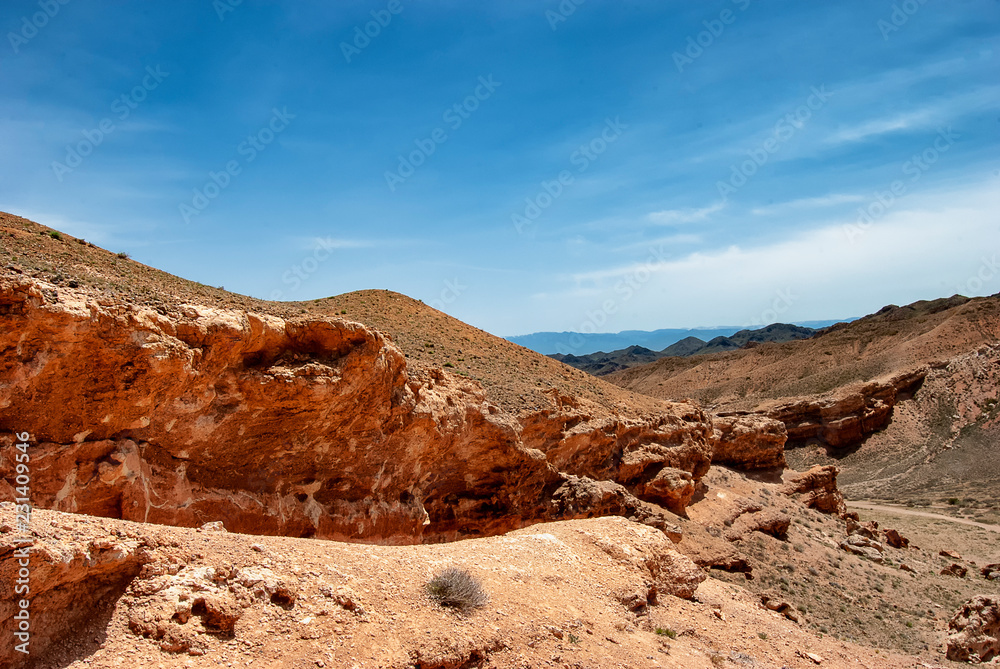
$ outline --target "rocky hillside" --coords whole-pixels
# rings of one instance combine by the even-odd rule
[[[964,496],[963,491],[985,501],[1000,482],[996,454],[997,361],[1000,348],[1000,296],[971,299],[957,296],[898,307],[892,305],[858,321],[829,328],[809,339],[695,358],[670,358],[605,377],[627,388],[660,398],[689,398],[722,415],[743,416],[753,412],[782,421],[788,433],[788,459],[798,468],[835,462],[842,468],[841,480],[854,496],[913,499],[921,493]]]
[[[762,328],[751,330],[742,330],[730,336],[718,336],[706,342],[696,337],[687,337],[659,351],[655,351],[639,346],[633,346],[608,353],[600,352],[580,356],[574,355],[554,354],[549,357],[580,370],[599,376],[641,365],[647,364],[666,357],[683,357],[716,353],[750,347],[766,342],[782,342],[808,338],[818,331],[810,328],[787,324],[773,324]]]

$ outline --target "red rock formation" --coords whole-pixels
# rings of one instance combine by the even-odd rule
[[[785,494],[796,498],[808,507],[816,509],[821,512],[841,516],[846,513],[846,506],[843,496],[839,490],[836,481],[838,470],[834,465],[822,466],[817,465],[804,473],[799,473],[789,470],[783,477],[784,483],[780,491]]]
[[[902,536],[896,529],[888,529],[883,530],[883,535],[887,544],[898,549],[906,549],[909,545],[909,539],[903,536]]]
[[[554,407],[523,417],[521,438],[526,448],[540,450],[559,471],[595,479],[615,480],[631,488],[641,488],[654,480],[661,470],[668,467],[686,472],[696,481],[707,472],[712,460],[711,428],[710,419],[698,408],[682,404],[684,411],[632,418],[600,415],[598,407],[584,407],[570,398],[553,391]]]
[[[1000,656],[1000,598],[983,595],[977,595],[965,603],[948,624],[952,633],[947,640],[947,658],[954,661],[967,662],[989,662],[992,658]]]
[[[784,451],[787,434],[783,422],[758,414],[741,413],[713,415],[713,464],[720,464],[748,470],[782,468],[786,467]]]
[[[787,403],[766,411],[766,416],[783,422],[787,431],[788,447],[801,446],[813,440],[835,449],[843,449],[858,445],[869,435],[888,426],[892,416],[893,408],[900,397],[909,397],[919,388],[927,373],[926,368],[896,376],[886,382],[872,382],[855,391],[843,392],[834,397],[814,398]]]
[[[10,432],[31,433],[32,497],[38,507],[190,527],[221,519],[230,531],[408,544],[494,534],[553,517],[570,517],[551,497],[567,480],[562,472],[618,481],[635,490],[669,466],[699,478],[709,467],[711,428],[703,412],[688,405],[665,405],[662,414],[639,417],[614,416],[574,407],[571,398],[554,398],[554,408],[527,417],[523,423],[489,403],[477,382],[438,370],[418,375],[411,373],[401,352],[379,332],[343,319],[297,320],[187,305],[178,318],[132,305],[99,300],[82,291],[58,288],[17,275],[0,275],[0,446],[10,445]],[[13,461],[1,459],[0,494],[12,496]],[[574,507],[577,518],[603,512]]]

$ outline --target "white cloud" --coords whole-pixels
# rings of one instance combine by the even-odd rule
[[[879,136],[895,132],[927,127],[934,124],[934,120],[938,115],[928,109],[916,112],[871,120],[841,129],[824,140],[829,144],[840,144],[860,141],[875,136]]]
[[[578,329],[585,321],[601,322],[600,332],[627,328],[646,329],[715,323],[747,324],[773,320],[808,320],[863,315],[886,305],[974,291],[967,286],[986,261],[1000,254],[1000,224],[994,212],[1000,211],[1000,192],[992,182],[965,189],[910,195],[859,235],[849,235],[844,227],[856,224],[853,213],[764,246],[731,246],[693,253],[677,259],[649,260],[571,276],[574,285],[563,293],[549,292],[545,301],[558,323],[547,329]],[[982,282],[977,295],[1000,292],[1000,273]],[[592,315],[610,301],[614,309],[601,318]],[[781,299],[781,311],[775,312],[774,303]]]
[[[707,207],[701,208],[694,208],[667,210],[657,212],[653,212],[647,215],[648,220],[661,225],[671,225],[682,224],[701,221],[708,219],[711,215],[720,211],[725,208],[725,202],[719,202]]]
[[[792,200],[752,209],[751,213],[755,215],[771,215],[788,210],[796,210],[826,208],[843,204],[848,204],[862,202],[869,198],[855,194],[833,194],[825,196]]]

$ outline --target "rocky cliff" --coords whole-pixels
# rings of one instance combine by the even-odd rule
[[[541,520],[604,514],[612,507],[662,520],[662,510],[634,498],[633,494],[683,512],[685,491],[707,471],[713,455],[713,427],[704,413],[692,405],[661,403],[658,411],[611,411],[595,403],[552,392],[550,407],[513,414],[492,404],[477,381],[438,369],[410,368],[404,355],[385,335],[361,324],[336,317],[282,318],[266,314],[188,304],[156,309],[100,297],[82,289],[62,287],[9,270],[0,279],[0,431],[7,446],[14,431],[32,434],[32,497],[39,507],[185,527],[222,519],[232,531],[392,543],[429,542],[500,533]],[[608,495],[576,494],[571,488],[587,484],[587,477],[624,485],[609,508]],[[7,456],[0,464],[3,494],[12,496],[13,461]]]

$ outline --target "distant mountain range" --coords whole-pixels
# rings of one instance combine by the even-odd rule
[[[789,324],[773,324],[763,328],[752,330],[745,329],[736,332],[729,336],[716,336],[707,342],[695,336],[688,336],[658,351],[636,345],[607,353],[600,351],[585,355],[574,355],[552,354],[549,357],[594,375],[604,375],[624,369],[653,362],[663,357],[683,357],[735,350],[766,342],[783,342],[812,337],[819,329]]]
[[[640,347],[656,352],[689,338],[695,338],[705,343],[719,337],[730,337],[746,328],[737,326],[719,326],[715,327],[680,329],[663,329],[651,331],[630,330],[612,333],[540,332],[517,336],[505,337],[510,341],[545,355],[559,354],[581,356],[604,351],[619,352],[634,346]],[[796,325],[818,330],[840,322],[848,322],[854,319],[795,322]]]

